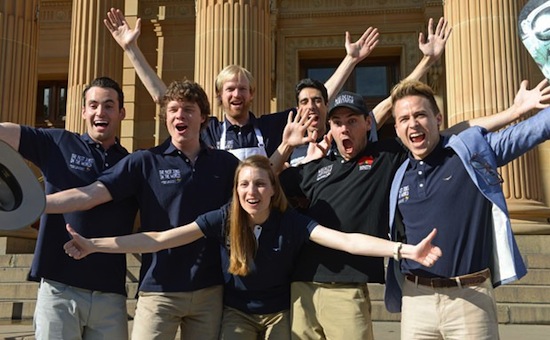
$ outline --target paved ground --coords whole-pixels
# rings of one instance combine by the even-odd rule
[[[500,340],[515,340],[522,339],[537,340],[548,339],[550,336],[550,325],[500,325]],[[0,339],[11,340],[34,340],[31,322],[14,323],[0,322]],[[399,322],[374,322],[374,338],[377,340],[399,340]]]
[[[550,339],[550,325],[500,325],[500,330],[501,340],[518,340],[522,339],[537,340]],[[31,322],[15,323],[0,322],[0,339],[11,340],[35,340]],[[374,322],[375,340],[399,340],[399,322]]]

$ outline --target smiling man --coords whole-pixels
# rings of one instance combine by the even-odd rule
[[[95,339],[100,338],[125,339],[128,335],[126,300],[126,261],[124,256],[102,255],[96,256],[85,262],[66,261],[61,246],[70,238],[64,230],[66,222],[74,225],[81,233],[98,236],[113,236],[132,232],[137,206],[132,198],[106,204],[88,211],[63,214],[44,214],[41,219],[38,237],[29,279],[40,282],[34,318],[35,335],[37,339],[67,339],[80,335],[82,339]],[[121,121],[125,116],[123,93],[118,84],[110,78],[102,77],[93,80],[83,91],[82,116],[85,122],[87,132],[81,135],[60,129],[40,129],[9,123],[0,123],[0,138],[19,151],[22,156],[40,168],[45,179],[45,192],[49,194],[71,188],[87,185],[95,181],[103,171],[112,167],[129,154],[119,143],[117,137]]]
[[[402,311],[401,329],[403,339],[499,339],[496,302],[493,287],[519,279],[527,273],[514,238],[497,167],[505,165],[550,137],[550,111],[547,109],[522,122],[496,133],[490,133],[479,127],[470,128],[457,135],[446,137],[440,135],[439,128],[442,118],[430,87],[420,82],[402,82],[392,92],[393,111],[397,135],[409,151],[407,160],[396,173],[391,189],[390,203],[391,233],[393,240],[411,242],[423,238],[424,233],[437,226],[439,232],[433,242],[440,247],[444,255],[436,265],[429,268],[398,258],[390,263],[386,291],[386,307],[392,312]],[[543,81],[537,87],[548,93],[547,82]],[[549,105],[536,105],[540,109]],[[524,80],[522,88],[527,85]]]
[[[201,129],[205,127],[210,113],[210,105],[206,94],[199,84],[185,80],[172,82],[161,100],[161,112],[170,136],[163,144],[147,150],[136,151],[89,186],[70,190],[48,196],[46,211],[54,213],[88,209],[103,203],[133,197],[139,201],[141,231],[161,231],[192,222],[198,215],[219,208],[231,198],[234,172],[239,160],[227,152],[210,148],[199,140]],[[221,320],[223,299],[221,267],[217,241],[203,238],[189,245],[142,255],[138,300],[131,339],[173,339],[180,326],[182,338],[197,339],[217,339]]]

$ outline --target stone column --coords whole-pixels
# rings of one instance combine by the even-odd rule
[[[248,69],[256,79],[256,91],[252,111],[258,115],[269,113],[270,107],[269,103],[271,96],[271,67],[272,61],[270,25],[270,12],[269,1],[249,0],[196,0],[196,27],[195,64],[195,80],[203,86],[212,102],[212,113],[220,118],[224,117],[215,97],[215,79],[218,73],[226,66],[232,64],[238,64]]]
[[[516,0],[448,0],[443,3],[445,16],[454,28],[446,49],[447,99],[447,108],[449,125],[468,119],[490,115],[510,107],[521,82],[527,75],[527,56],[520,41],[518,34],[517,22],[520,6]],[[543,195],[540,188],[540,166],[536,152],[531,152],[499,169],[504,180],[503,188],[512,217],[519,219],[514,225],[515,232],[550,232],[550,225],[541,218],[550,216],[550,210],[543,202]],[[529,84],[534,87],[537,83],[533,81]]]
[[[123,9],[124,1],[120,0],[107,1],[99,0],[79,0],[73,2],[70,49],[66,125],[67,130],[81,133],[85,132],[85,126],[81,116],[82,100],[82,92],[85,86],[95,78],[101,76],[107,76],[120,83],[122,79],[122,51],[102,22],[111,7]]]
[[[38,18],[39,0],[20,1],[16,0],[5,0],[0,2],[0,121],[6,121],[28,125],[34,125],[35,120],[36,100],[38,44]]]

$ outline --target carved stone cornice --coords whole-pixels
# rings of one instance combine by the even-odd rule
[[[72,1],[57,1],[41,0],[39,8],[39,17],[40,25],[43,26],[66,24],[70,25],[72,18]]]
[[[195,0],[165,0],[161,1],[157,0],[139,0],[139,5],[138,16],[145,20],[160,19],[165,20],[182,19],[195,20]],[[163,11],[160,14],[159,11]]]
[[[422,11],[426,6],[425,0],[342,0],[338,1],[332,0],[304,0],[300,1],[284,0],[280,0],[278,8],[279,16],[283,18],[343,16],[349,16],[351,12],[356,15],[363,15],[404,13],[408,13],[416,11]]]

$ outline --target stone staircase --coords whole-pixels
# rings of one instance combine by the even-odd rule
[[[532,235],[518,235],[516,238],[529,269],[527,276],[513,284],[502,286],[496,289],[498,316],[500,323],[521,324],[545,324],[550,325],[550,236]],[[38,283],[26,281],[26,276],[32,260],[32,254],[8,254],[0,256],[0,320],[32,320]],[[134,297],[137,289],[137,279],[139,275],[140,255],[127,254],[128,264],[127,281],[128,297],[128,317],[133,318],[136,301]],[[374,321],[399,321],[400,314],[390,314],[385,310],[383,302],[383,285],[370,284],[369,288],[373,307],[372,316]]]

